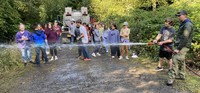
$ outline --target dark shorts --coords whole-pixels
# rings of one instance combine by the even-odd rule
[[[161,50],[159,52],[159,56],[160,58],[164,58],[164,57],[169,60],[172,59],[172,53],[170,52],[165,51]]]

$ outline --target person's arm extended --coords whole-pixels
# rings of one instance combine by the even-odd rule
[[[159,41],[157,40],[161,40],[160,39],[162,35],[163,34],[159,34],[157,35],[155,40],[153,40],[153,43],[157,43]]]
[[[164,41],[158,42],[158,45],[162,45],[168,43],[172,43],[173,42],[173,38],[171,38],[169,39]]]

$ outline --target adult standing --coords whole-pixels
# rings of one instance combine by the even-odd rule
[[[52,24],[53,23],[49,22],[46,29],[45,28],[45,33],[47,37],[48,43],[50,47],[50,53],[52,57],[51,57],[50,61],[55,60],[57,60],[58,59],[57,54],[57,48],[56,44],[58,35],[57,34],[55,30],[53,30]]]
[[[83,44],[82,48],[82,52],[84,57],[84,61],[92,60],[90,58],[88,47],[87,45],[88,43],[88,34],[86,28],[82,25],[82,21],[80,19],[76,21],[77,25],[79,28],[81,35],[76,39],[79,40],[80,38]]]
[[[31,39],[32,41],[31,33],[27,30],[25,30],[25,25],[21,23],[19,25],[19,30],[21,30],[17,32],[15,39],[18,44],[19,49],[21,50],[23,62],[24,62],[24,66],[28,65],[27,64],[27,61],[31,63],[32,63],[31,47]]]
[[[169,78],[167,84],[168,85],[172,85],[175,79],[176,75],[179,75],[180,77],[180,79],[185,80],[185,67],[186,69],[185,62],[185,57],[191,46],[192,38],[193,28],[193,24],[190,19],[187,18],[187,12],[184,10],[180,10],[182,11],[179,11],[176,15],[180,21],[181,23],[179,27],[175,42],[176,49],[174,51],[175,55],[173,57],[173,66],[171,70],[169,70],[168,75],[169,73]]]

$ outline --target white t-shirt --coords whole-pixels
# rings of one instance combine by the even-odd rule
[[[84,34],[84,37],[82,37],[82,43],[88,43],[88,37],[87,32],[85,27],[81,25],[79,29],[81,34]]]

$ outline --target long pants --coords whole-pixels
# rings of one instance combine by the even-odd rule
[[[72,45],[74,43],[75,37],[76,36],[71,35],[70,42]]]
[[[40,64],[40,51],[42,51],[42,55],[44,56],[44,59],[47,64],[48,60],[45,49],[45,46],[37,46],[35,47],[36,55],[35,62],[36,64]]]
[[[107,39],[104,39],[103,42],[103,44],[106,49],[107,52],[109,48],[109,46],[105,44],[109,44],[108,43]]]
[[[21,50],[23,62],[27,63],[25,62],[30,61],[32,60],[31,48],[30,47],[27,47],[19,49]],[[28,60],[27,61],[27,59],[28,59]]]
[[[179,75],[181,77],[179,78],[185,79],[185,66],[186,68],[185,61],[185,57],[187,53],[189,50],[189,49],[185,47],[181,49],[179,53],[174,55],[172,61],[173,59],[173,64],[172,69],[169,70],[168,74],[170,79],[175,79],[176,75]]]
[[[57,39],[57,43],[60,48],[61,44],[62,40],[61,41],[62,37],[60,36],[58,36]]]
[[[49,50],[49,45],[47,39],[45,39],[45,51],[48,52]],[[42,54],[42,59],[44,62],[44,56]]]
[[[48,43],[50,48],[50,52],[51,56],[57,56],[57,51],[56,42],[50,42]]]
[[[100,47],[100,43],[101,42],[95,42],[95,44],[99,44],[99,45],[97,45],[95,46],[95,50],[93,52],[95,53],[99,52]]]
[[[111,50],[111,56],[115,56],[117,52],[117,54],[118,58],[121,54],[120,53],[120,49],[118,45],[115,46],[110,46]]]
[[[82,53],[82,46],[78,46],[78,53],[80,57]]]
[[[88,47],[85,43],[82,47],[82,51],[84,58],[90,58]]]

